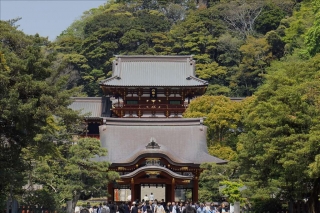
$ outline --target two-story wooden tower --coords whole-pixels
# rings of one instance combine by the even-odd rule
[[[114,117],[148,118],[152,117],[165,118],[181,117],[191,99],[197,96],[203,95],[206,90],[208,83],[194,76],[195,68],[195,62],[191,56],[117,56],[113,64],[113,70],[112,77],[101,82],[101,87],[105,95],[116,98],[118,101],[114,103],[112,111]]]

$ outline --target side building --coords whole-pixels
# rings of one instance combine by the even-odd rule
[[[177,192],[188,191],[192,192],[192,200],[198,201],[198,182],[201,171],[200,164],[206,162],[213,162],[221,165],[228,162],[208,154],[206,137],[207,127],[203,125],[203,118],[182,118],[183,113],[192,99],[205,93],[208,83],[195,77],[195,62],[191,56],[117,56],[113,63],[112,77],[103,80],[100,84],[104,94],[103,98],[74,98],[74,103],[69,107],[92,115],[86,117],[86,129],[83,135],[96,137],[100,138],[102,146],[108,149],[108,155],[97,160],[111,162],[110,170],[119,172],[121,179],[108,185],[108,191],[111,200],[118,200],[119,195],[124,199],[123,190],[130,190],[130,197],[131,201],[143,198],[142,192],[144,187],[164,187],[163,199],[167,201],[176,201],[180,199]]]

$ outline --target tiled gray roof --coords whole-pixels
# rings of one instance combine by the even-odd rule
[[[201,124],[200,118],[196,124],[195,119],[153,119],[159,123],[154,122],[152,125],[148,125],[149,121],[148,119],[127,119],[107,118],[106,125],[100,126],[100,139],[103,147],[108,148],[108,156],[102,158],[99,160],[105,160],[111,163],[129,163],[135,160],[139,156],[143,154],[152,154],[157,153],[166,155],[173,161],[177,163],[189,163],[200,164],[205,162],[226,163],[226,161],[210,155],[208,154],[206,138],[207,127]],[[150,149],[146,148],[147,144],[150,142],[150,138],[154,138],[161,149]],[[170,121],[175,122],[174,126],[170,125]]]
[[[195,62],[192,58],[192,56],[117,56],[113,63],[113,68],[112,77],[111,77],[100,82],[100,85],[115,86],[199,86],[208,85],[208,82],[198,78],[196,78],[194,73],[195,69]]]
[[[102,101],[101,97],[75,97],[71,99],[73,100],[72,104],[68,107],[74,110],[80,110],[80,111],[82,115],[86,115],[86,117],[96,117],[100,118],[101,117],[102,109]]]

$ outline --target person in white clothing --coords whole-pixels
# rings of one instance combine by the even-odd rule
[[[151,193],[149,197],[149,200],[154,201],[154,196],[152,192]]]
[[[130,212],[131,212],[136,203],[137,202],[132,202],[131,209],[130,207]]]
[[[80,208],[81,207],[77,206],[75,208],[75,213],[80,213]]]

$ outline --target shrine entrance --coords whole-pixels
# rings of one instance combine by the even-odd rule
[[[164,184],[142,184],[141,183],[140,188],[141,193],[140,191],[141,197],[140,195],[140,200],[150,200],[150,198],[153,197],[153,199],[161,200],[162,199],[166,200],[166,196],[165,198],[166,192],[166,185]],[[144,198],[147,197],[147,199]],[[152,196],[151,195],[152,192]]]
[[[131,201],[140,200],[144,199],[144,196],[147,195],[149,200],[151,192],[154,194],[154,199],[160,200],[160,202],[163,198],[165,202],[172,201],[178,201],[185,200],[185,189],[192,189],[193,196],[197,196],[197,189],[194,185],[193,176],[187,176],[176,173],[167,168],[158,166],[144,166],[124,175],[121,175],[121,179],[112,184],[108,184],[108,188],[109,194],[113,197],[109,197],[113,200],[117,201],[116,197],[114,194],[115,189],[130,189],[131,197],[130,195]]]

